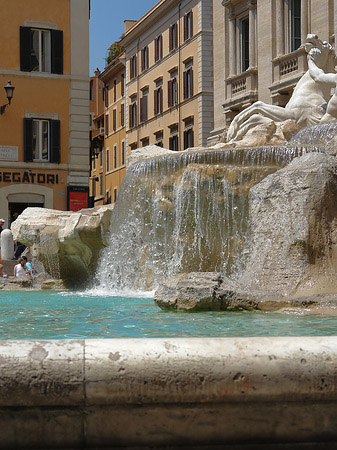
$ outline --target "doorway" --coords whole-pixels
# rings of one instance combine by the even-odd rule
[[[44,207],[44,203],[22,203],[12,202],[8,204],[9,216],[9,227],[12,222],[16,220],[17,218],[26,208],[31,207]]]

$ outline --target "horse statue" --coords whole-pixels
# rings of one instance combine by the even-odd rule
[[[256,126],[274,121],[275,123],[284,121],[290,119],[294,120],[299,127],[311,126],[319,123],[326,111],[327,104],[330,100],[331,88],[330,84],[316,82],[308,70],[301,78],[298,82],[288,103],[284,108],[279,106],[268,104],[258,101],[237,115],[233,120],[228,130],[227,137],[227,142],[239,141],[248,131]],[[335,73],[335,66],[337,62],[337,58],[334,49],[329,43],[321,41],[317,35],[309,34],[306,40],[305,49],[308,54],[315,48],[315,65],[325,73],[330,72]]]

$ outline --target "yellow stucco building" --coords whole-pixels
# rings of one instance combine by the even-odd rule
[[[126,169],[126,129],[125,122],[126,112],[125,89],[125,53],[122,49],[111,60],[102,73],[92,79],[94,91],[94,101],[97,106],[97,101],[103,100],[103,106],[96,107],[95,114],[93,119],[91,161],[91,179],[90,194],[93,199],[93,205],[107,204],[115,203]]]
[[[89,0],[17,0],[10,2],[0,0],[0,21],[1,25],[0,48],[0,105],[7,103],[3,89],[9,79],[15,88],[13,100],[0,117],[0,216],[5,218],[9,224],[28,206],[37,206],[62,210],[75,210],[88,205],[89,155]]]

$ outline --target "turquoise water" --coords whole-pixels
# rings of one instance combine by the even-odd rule
[[[304,315],[252,312],[210,312],[200,313],[164,312],[154,305],[153,298],[107,296],[97,293],[87,293],[36,291],[0,291],[0,339],[41,339],[108,338],[191,337],[216,337],[314,335],[337,335],[337,317],[331,316]]]

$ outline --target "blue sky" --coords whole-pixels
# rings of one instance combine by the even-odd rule
[[[104,59],[106,55],[108,47],[114,42],[118,40],[124,31],[124,20],[137,20],[143,16],[146,12],[156,4],[158,0],[91,0],[90,37],[90,75],[91,77],[97,66],[100,70],[103,70],[105,63]]]

